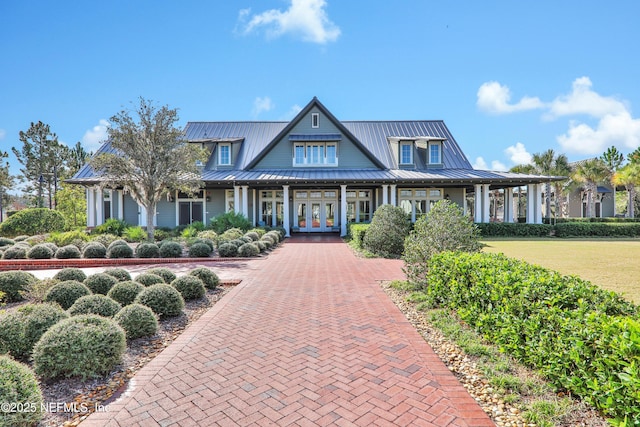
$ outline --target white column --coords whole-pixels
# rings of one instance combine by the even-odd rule
[[[258,208],[256,202],[256,189],[253,189],[252,192],[252,201],[253,205],[252,214],[253,218],[252,219],[252,226],[255,227],[256,227],[257,211]]]
[[[124,217],[124,190],[119,190],[116,192],[118,196],[118,219],[123,221]]]
[[[146,209],[143,205],[139,204],[138,205],[138,214],[139,216],[138,221],[138,225],[142,227],[146,227],[147,225],[146,213]]]
[[[247,218],[249,217],[248,212],[248,186],[242,186],[242,214]]]
[[[383,185],[382,186],[382,204],[388,204],[388,189],[389,185],[385,184]]]
[[[535,185],[531,184],[527,184],[527,195],[526,199],[527,203],[526,210],[526,223],[535,223],[535,207],[536,201],[535,194]]]
[[[233,209],[236,213],[240,212],[240,187],[238,186],[234,186],[234,209]]]
[[[390,204],[394,206],[396,206],[397,205],[396,200],[396,192],[397,194],[396,188],[396,184],[392,184],[391,186],[390,184],[391,192],[391,197]]]
[[[507,223],[511,223],[514,221],[513,208],[513,188],[504,188],[504,209],[503,222]]]
[[[466,194],[466,188],[462,188],[462,192],[463,208],[463,212],[465,216],[468,214],[468,210]]]
[[[543,223],[542,200],[543,184],[537,184],[535,185],[536,191],[535,198],[536,202],[535,204],[536,208],[535,223],[537,224],[541,224]]]
[[[482,222],[489,223],[490,221],[490,185],[488,184],[484,184],[483,187],[483,203]]]
[[[95,227],[96,223],[95,222],[96,213],[95,215],[95,196],[94,189],[90,187],[86,188],[87,206],[87,227]]]
[[[482,222],[482,185],[477,184],[473,187],[475,188],[474,197],[474,222],[478,223]]]
[[[95,202],[96,214],[95,223],[96,225],[100,225],[104,223],[104,215],[103,211],[104,205],[103,191],[101,188],[97,188],[96,191],[96,198]]]
[[[290,237],[290,230],[289,207],[289,185],[283,185],[283,225],[286,232],[286,237]]]
[[[347,197],[346,193],[347,185],[342,183],[340,186],[341,190],[340,209],[340,217],[341,237],[346,236],[347,232]]]

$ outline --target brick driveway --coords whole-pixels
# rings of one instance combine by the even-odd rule
[[[81,426],[232,426],[259,425],[298,426],[334,425],[455,426],[494,426],[490,420],[381,289],[376,281],[403,278],[400,260],[357,259],[345,244],[335,237],[302,236],[290,239],[265,260],[250,260],[234,275],[244,281],[193,324],[163,352],[137,373],[125,395],[107,407],[108,411],[94,413]],[[221,266],[221,277],[233,273],[233,265]]]

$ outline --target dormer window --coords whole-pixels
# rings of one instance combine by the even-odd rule
[[[428,163],[431,164],[442,164],[441,146],[441,142],[432,142],[429,144],[428,157]]]
[[[293,153],[294,153],[293,166],[338,166],[337,147],[337,142],[310,142],[308,143],[295,143]]]
[[[400,165],[409,165],[413,164],[413,142],[408,141],[400,143]]]
[[[225,166],[231,165],[231,144],[227,143],[223,143],[225,144],[219,144],[218,147],[218,165],[227,165]]]
[[[319,128],[319,113],[312,113],[311,116],[311,127],[314,128]]]

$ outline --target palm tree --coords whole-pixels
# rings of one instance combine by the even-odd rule
[[[532,161],[536,173],[548,176],[567,176],[570,172],[569,162],[565,154],[556,154],[553,149],[548,149],[547,151],[540,153],[533,154]],[[545,182],[545,216],[550,219],[551,216],[551,181]],[[556,213],[559,194],[556,190]],[[562,187],[559,183],[555,190],[561,189]]]
[[[594,158],[577,163],[572,177],[574,181],[583,184],[587,197],[586,216],[590,218],[594,216],[595,195],[597,194],[597,184],[607,179],[608,173],[606,164],[600,158]]]
[[[627,217],[631,218],[635,218],[635,210],[636,186],[640,185],[640,164],[632,161],[620,169],[613,175],[612,182],[616,185],[624,185],[628,192],[627,213]]]
[[[552,171],[552,174],[556,176],[566,176],[568,179],[561,181],[554,181],[555,201],[555,212],[556,218],[560,208],[560,207],[563,202],[565,189],[570,177],[573,172],[573,168],[569,162],[567,156],[563,154],[561,154],[556,157]]]
[[[611,146],[601,155],[600,159],[604,162],[607,167],[608,173],[608,181],[612,184],[613,190],[613,209],[614,217],[616,214],[616,185],[613,181],[614,176],[622,164],[624,160],[624,155],[618,151],[615,146]]]

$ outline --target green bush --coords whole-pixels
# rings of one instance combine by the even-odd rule
[[[107,250],[105,246],[101,243],[96,241],[92,241],[85,246],[82,253],[82,257],[92,259],[105,258]]]
[[[27,253],[27,248],[21,245],[14,245],[4,250],[3,255],[3,259],[26,259]]]
[[[172,241],[164,241],[160,248],[160,257],[165,258],[177,258],[181,257],[183,252],[182,247],[178,242]]]
[[[48,303],[42,303],[38,304],[27,304],[19,308],[17,312],[21,317],[21,322],[23,330],[21,334],[21,340],[22,354],[12,354],[17,358],[27,360],[31,355],[33,348],[43,334],[53,325],[60,321],[69,317],[69,316],[61,307],[56,304]]]
[[[259,242],[263,243],[265,246],[265,247],[267,250],[273,247],[274,246],[274,242],[272,238],[269,236],[263,236]]]
[[[131,281],[132,279],[130,273],[126,270],[122,268],[112,267],[113,268],[108,268],[103,272],[114,277],[120,282],[125,281]]]
[[[129,226],[125,221],[114,218],[108,218],[103,224],[99,225],[94,228],[93,233],[100,234],[110,234],[118,236],[122,236],[123,232]]]
[[[0,237],[0,248],[3,248],[7,246],[11,246],[15,244],[15,241],[6,237]]]
[[[223,240],[232,240],[240,238],[244,233],[243,229],[239,228],[230,228],[226,230],[221,234],[220,238]]]
[[[170,285],[177,289],[185,300],[190,300],[202,298],[206,294],[206,290],[204,284],[202,280],[195,276],[190,275],[187,275],[176,278]]]
[[[142,242],[148,238],[147,232],[143,228],[139,226],[129,227],[124,230],[123,235],[124,239],[129,242]]]
[[[569,222],[565,223],[559,223],[554,226],[556,237],[640,237],[640,223],[634,222],[621,223],[613,222],[609,223],[605,222]]]
[[[72,244],[63,246],[58,249],[55,254],[55,258],[60,259],[76,259],[81,258],[81,253],[78,247]]]
[[[258,240],[253,243],[258,247],[260,253],[261,253],[265,252],[267,248],[266,244],[263,241],[259,240]]]
[[[117,239],[113,241],[107,246],[107,250],[109,250],[116,246],[121,245],[128,246],[128,242],[125,240],[121,239]]]
[[[258,246],[254,243],[246,243],[244,244],[238,248],[238,255],[242,257],[254,257],[258,255],[259,255],[260,251]]]
[[[212,253],[215,248],[215,244],[213,240],[204,238],[196,238],[190,241],[188,246],[191,246],[197,243],[203,243],[210,247],[210,253],[211,251]]]
[[[263,238],[268,237],[266,238],[271,238],[274,242],[275,246],[276,245],[281,242],[283,238],[281,234],[279,232],[275,231],[268,231],[263,237]]]
[[[211,240],[209,241],[216,242],[218,238],[218,237],[217,233],[213,230],[202,230],[204,231],[199,231],[196,236],[197,238],[206,239]]]
[[[146,271],[146,273],[154,274],[159,276],[163,278],[164,282],[169,284],[174,280],[177,278],[176,274],[168,268],[162,267],[156,267],[158,268],[153,268]]]
[[[14,241],[17,243],[21,242],[29,244],[25,241],[31,236],[29,235],[19,235],[14,237]]]
[[[83,231],[79,230],[75,230],[71,231],[58,233],[51,233],[47,240],[59,246],[64,246],[68,245],[73,244],[79,247],[84,243],[90,241],[90,236]]]
[[[133,303],[136,297],[145,287],[145,286],[140,283],[131,281],[125,281],[117,283],[111,288],[107,294],[108,297],[119,303],[123,307]]]
[[[154,335],[158,329],[158,321],[156,316],[152,310],[148,307],[140,304],[131,304],[124,307],[114,316],[114,320],[125,330],[127,340],[131,340],[142,337]]]
[[[140,258],[159,258],[160,252],[158,246],[154,243],[145,242],[139,244],[136,248],[136,256]]]
[[[127,244],[125,245],[121,244],[116,245],[111,245],[107,251],[107,258],[133,258],[133,249]]]
[[[83,282],[87,277],[83,270],[79,268],[74,268],[68,267],[70,268],[64,268],[58,271],[52,278],[61,281],[65,281],[74,280],[79,282]]]
[[[147,287],[155,284],[162,283],[166,283],[162,276],[148,272],[140,274],[135,278],[135,282],[139,283]]]
[[[410,230],[411,226],[410,222],[402,208],[389,205],[382,205],[376,209],[371,223],[363,239],[363,248],[378,256],[393,258],[397,258],[402,254],[404,246],[404,241]]]
[[[215,289],[218,285],[220,281],[218,275],[208,268],[204,267],[200,267],[192,270],[187,274],[199,278],[207,289]]]
[[[3,272],[0,272],[0,291],[5,295],[1,301],[8,302],[14,302],[21,301],[24,297],[24,293],[28,292],[30,288],[38,279],[31,273],[24,271],[7,271]]]
[[[210,226],[216,233],[221,234],[230,229],[240,229],[241,233],[247,230],[251,229],[251,222],[242,214],[231,211],[217,216],[210,219]]]
[[[555,227],[545,224],[510,223],[495,223],[478,223],[476,225],[479,230],[482,237],[549,237]]]
[[[28,259],[50,259],[53,257],[54,253],[51,248],[46,245],[42,244],[37,244],[28,250],[26,254]]]
[[[82,283],[74,280],[69,280],[58,283],[50,288],[45,297],[45,302],[53,302],[57,303],[65,310],[71,307],[76,300],[81,297],[86,295],[90,295],[91,293],[90,289]]]
[[[83,379],[106,374],[121,362],[126,346],[125,332],[114,320],[95,315],[80,315],[63,320],[51,327],[42,337],[36,345],[33,352],[34,370],[44,379],[49,379],[63,377],[79,377]]]
[[[72,316],[87,314],[93,314],[105,317],[112,317],[123,307],[117,302],[106,295],[96,294],[81,297],[76,300],[72,306],[68,309],[68,313]]]
[[[135,302],[146,306],[150,308],[161,318],[176,316],[180,315],[184,307],[184,300],[179,291],[172,286],[164,283],[159,283],[146,288],[139,293],[135,300]]]
[[[28,287],[27,291],[22,293],[24,299],[34,302],[39,303],[43,302],[46,295],[50,288],[59,282],[58,280],[50,278],[46,278],[41,280],[37,280]],[[3,299],[0,295],[0,301]]]
[[[349,223],[348,226],[348,235],[351,239],[356,248],[361,249],[363,248],[363,242],[365,234],[370,225],[369,223]]]
[[[237,256],[237,253],[238,249],[236,245],[232,243],[228,242],[230,243],[225,243],[221,244],[218,248],[218,252],[220,257],[233,257]]]
[[[192,245],[191,245],[188,250],[189,257],[207,257],[211,254],[212,250],[208,244],[204,243],[196,243]]]
[[[235,239],[228,242],[236,246],[237,249],[244,244],[247,243],[245,240],[239,239]]]
[[[42,406],[44,402],[42,393],[34,373],[28,366],[3,355],[0,358],[0,402],[9,404],[14,403],[22,405],[21,410],[11,411],[0,410],[0,426],[15,427],[29,427],[38,423],[43,417]]]
[[[91,238],[91,242],[102,243],[100,244],[104,245],[106,249],[112,243],[117,240],[118,240],[118,236],[117,236],[113,234],[99,234],[97,235],[92,235]]]
[[[0,225],[0,234],[5,236],[30,235],[49,233],[59,231],[63,231],[65,227],[65,221],[63,215],[57,211],[45,208],[32,208],[30,209],[24,209],[5,219]]]
[[[83,282],[94,294],[99,294],[106,295],[111,288],[119,281],[111,275],[104,273],[96,273],[88,276]]]

